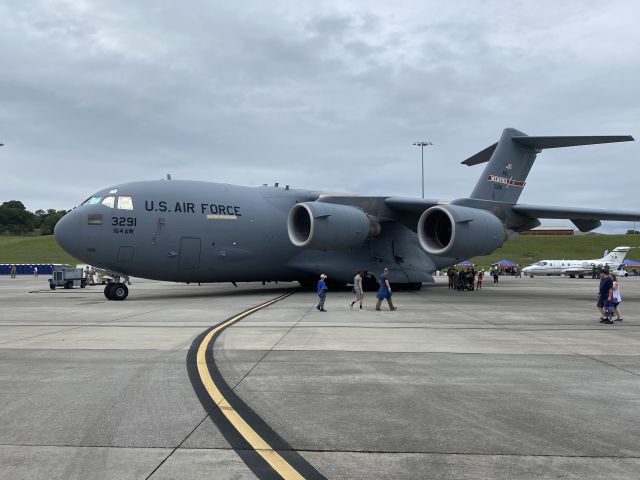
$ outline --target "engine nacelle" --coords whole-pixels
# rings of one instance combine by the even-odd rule
[[[361,244],[369,237],[377,235],[380,230],[380,225],[362,210],[353,206],[319,202],[306,202],[295,205],[289,213],[287,221],[288,232],[290,240],[295,246],[313,249],[328,250],[347,248]]]
[[[434,255],[464,259],[474,256],[489,254],[502,245],[507,237],[505,229],[501,221],[493,214],[485,210],[455,205],[439,205],[427,209],[421,216],[418,223],[418,236],[421,247],[428,253]]]

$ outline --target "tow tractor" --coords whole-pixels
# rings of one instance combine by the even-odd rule
[[[54,265],[53,272],[53,277],[49,281],[50,289],[54,290],[58,287],[62,287],[68,289],[75,287],[85,288],[87,280],[83,275],[83,268],[77,268],[62,264],[63,265]]]

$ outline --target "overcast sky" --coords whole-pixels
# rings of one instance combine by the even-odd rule
[[[196,179],[247,185],[278,182],[296,187],[379,195],[420,196],[420,150],[411,143],[427,139],[435,144],[425,150],[425,186],[427,198],[467,197],[484,166],[466,167],[459,162],[495,142],[504,127],[515,127],[531,135],[631,134],[640,140],[640,5],[630,1],[393,1],[236,1],[43,1],[5,0],[0,3],[0,138],[1,200],[21,199],[29,209],[69,209],[103,187],[133,180],[160,179],[170,172],[174,179]],[[528,203],[640,210],[638,187],[640,141],[631,143],[547,150],[538,157],[519,201]],[[632,224],[608,223],[607,229],[627,230]]]

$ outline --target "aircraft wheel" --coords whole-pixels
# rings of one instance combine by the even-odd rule
[[[111,291],[111,287],[114,285],[110,283],[107,283],[104,289],[104,294],[107,299],[112,300],[113,300]]]
[[[127,298],[128,294],[128,290],[127,286],[123,283],[116,283],[112,284],[110,292],[113,300],[123,300]]]
[[[531,273],[530,278],[534,278],[534,275],[532,274]]]
[[[56,288],[57,287],[53,284],[50,284],[50,288],[51,290],[55,290]]]

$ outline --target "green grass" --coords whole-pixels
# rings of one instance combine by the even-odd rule
[[[474,263],[484,266],[506,258],[523,266],[542,259],[582,259],[601,258],[605,249],[611,250],[618,246],[625,246],[637,247],[629,252],[628,258],[640,261],[640,235],[578,235],[576,236],[520,236],[506,243],[491,255],[480,257],[475,257],[471,259]],[[0,236],[0,263],[62,263],[75,264],[82,263],[64,252],[56,242],[52,235],[44,236]]]
[[[0,235],[0,263],[64,263],[73,265],[83,263],[68,255],[57,243],[53,235],[41,236],[8,236]]]
[[[629,252],[627,258],[640,260],[640,235],[576,235],[574,236],[519,236],[512,240],[508,241],[500,248],[490,255],[472,258],[471,261],[479,265],[486,266],[506,258],[523,266],[544,259],[587,259],[602,258],[605,249],[612,250],[618,246],[627,246],[636,247]]]

